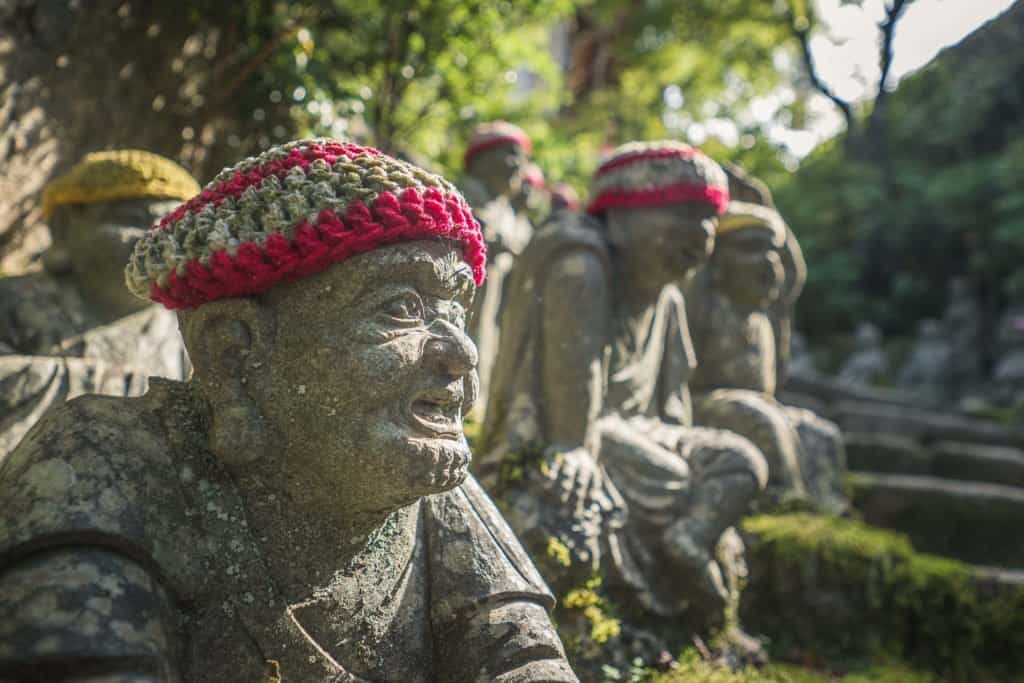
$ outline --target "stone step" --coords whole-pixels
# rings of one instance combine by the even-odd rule
[[[1007,486],[1024,487],[1024,450],[1012,447],[950,441],[941,441],[923,445],[913,438],[899,435],[883,433],[848,432],[844,434],[849,470],[881,473],[926,475],[947,479],[993,483]]]
[[[842,401],[832,406],[831,416],[844,431],[894,434],[915,439],[922,443],[941,441],[952,441],[1024,448],[1024,430],[949,412],[943,412],[891,405],[876,404],[854,401]]]
[[[1012,569],[1024,569],[1024,489],[991,483],[958,481],[925,475],[911,475],[870,472],[852,472],[849,476],[854,506],[869,524],[908,533],[916,549],[956,558],[973,564],[996,565]]]

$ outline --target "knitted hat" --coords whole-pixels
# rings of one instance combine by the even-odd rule
[[[579,195],[573,187],[566,183],[557,183],[551,189],[551,202],[553,208],[566,208],[575,211],[579,209],[580,205]]]
[[[171,160],[156,154],[139,150],[118,150],[91,153],[85,156],[68,172],[50,182],[43,191],[42,204],[44,215],[49,216],[57,206],[72,204],[87,204],[130,199],[147,198],[188,199],[199,191],[199,185],[187,171]]]
[[[464,157],[464,165],[468,166],[473,156],[485,150],[504,144],[512,144],[520,146],[528,156],[532,150],[532,143],[525,131],[517,126],[506,121],[498,121],[481,124],[476,127],[467,147]]]
[[[780,248],[786,241],[786,226],[780,215],[775,209],[761,205],[737,201],[731,201],[728,206],[726,212],[720,217],[716,233],[719,237],[744,228],[761,227],[771,230],[774,245]]]
[[[524,182],[534,188],[541,189],[545,187],[545,180],[544,175],[540,167],[534,163],[530,163],[526,165],[523,174],[523,178]]]
[[[728,183],[725,173],[719,165],[695,148],[677,141],[658,141],[654,142],[631,142],[618,147],[604,160],[592,177],[591,198],[587,211],[595,216],[610,208],[658,206],[669,204],[703,202],[715,207],[719,214],[725,210],[729,200]]]
[[[137,297],[150,299],[172,309],[193,308],[213,300],[262,292],[282,281],[294,280],[326,269],[331,264],[387,244],[419,239],[444,238],[461,241],[464,259],[472,268],[476,284],[483,284],[486,256],[480,227],[460,193],[445,179],[370,148],[328,139],[308,139],[272,148],[255,158],[249,158],[221,172],[200,193],[166,216],[138,243],[126,271],[126,284]]]

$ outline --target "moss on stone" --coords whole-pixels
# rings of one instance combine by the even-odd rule
[[[858,522],[810,514],[751,517],[743,523],[751,574],[741,609],[743,622],[756,632],[764,633],[772,640],[774,657],[835,667],[860,668],[879,657],[906,661],[918,668],[929,670],[950,681],[978,681],[1001,680],[1024,671],[1024,589],[998,586],[978,576],[969,565],[915,551],[907,536],[873,528]]]

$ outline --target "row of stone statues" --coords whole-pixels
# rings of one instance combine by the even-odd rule
[[[140,152],[91,154],[43,197],[55,228],[46,273],[0,280],[4,335],[0,379],[5,384],[0,485],[0,612],[0,680],[46,671],[59,680],[456,680],[541,681],[577,680],[547,613],[565,591],[598,573],[615,599],[660,618],[686,619],[696,631],[718,628],[736,602],[745,569],[735,523],[752,509],[794,500],[841,513],[844,449],[833,424],[774,399],[778,376],[787,372],[792,307],[806,277],[799,247],[762,184],[680,142],[630,143],[612,152],[595,172],[585,214],[567,189],[552,193],[550,212],[537,204],[528,136],[510,123],[483,125],[467,148],[463,192],[441,177],[357,144],[317,139],[289,143],[226,169],[201,190],[173,162]],[[474,480],[462,420],[469,413],[484,421]],[[553,546],[566,550],[557,570],[534,566]],[[130,300],[117,283],[125,262]]]

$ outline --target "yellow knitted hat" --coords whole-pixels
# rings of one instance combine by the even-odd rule
[[[779,246],[785,243],[786,235],[786,226],[778,212],[772,208],[746,202],[730,201],[725,213],[720,217],[716,235],[721,236],[744,228],[761,227],[771,231],[774,245]]]
[[[185,200],[197,194],[201,188],[193,177],[183,168],[171,160],[156,154],[139,150],[115,150],[91,153],[85,156],[67,173],[50,182],[44,189],[42,197],[42,208],[45,216],[49,216],[55,208],[62,205],[99,203],[117,200],[144,198],[161,198]]]

